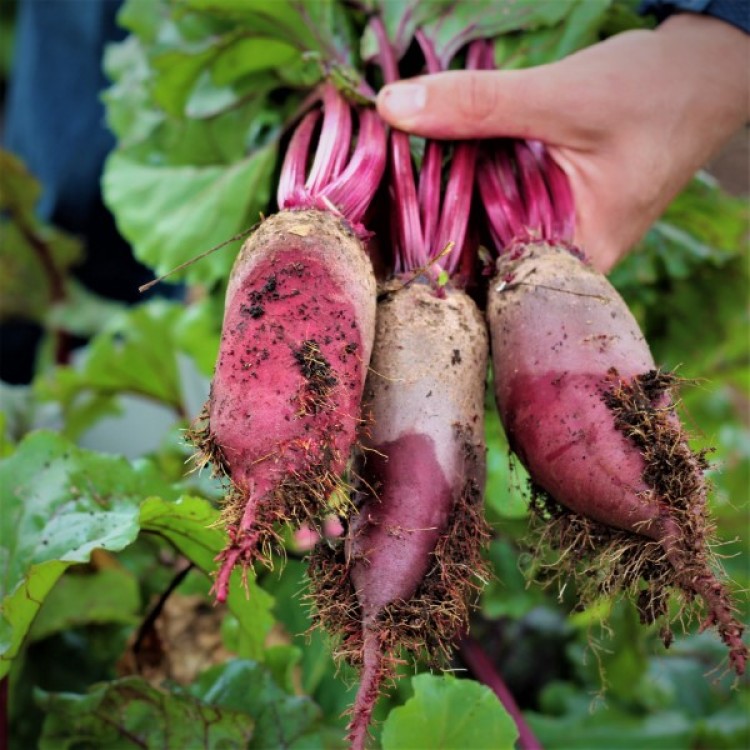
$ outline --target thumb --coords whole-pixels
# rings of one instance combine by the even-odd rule
[[[538,139],[550,143],[568,142],[574,125],[561,103],[561,87],[565,86],[557,70],[560,63],[515,71],[452,71],[423,76],[385,86],[378,95],[377,105],[380,116],[394,127],[425,137],[447,139],[510,137]]]

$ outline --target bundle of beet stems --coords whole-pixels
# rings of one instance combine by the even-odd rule
[[[285,524],[318,526],[332,512],[344,519],[344,538],[320,543],[310,557],[310,579],[315,621],[337,638],[336,655],[360,669],[360,683],[348,729],[353,749],[365,748],[373,707],[405,651],[443,663],[468,624],[469,608],[486,575],[481,550],[489,535],[482,513],[485,470],[483,415],[489,327],[496,401],[511,447],[528,470],[532,484],[532,523],[546,574],[574,580],[582,603],[623,590],[635,596],[643,623],[662,621],[665,644],[672,639],[669,623],[695,600],[703,613],[703,627],[714,627],[728,648],[731,667],[742,675],[748,655],[728,592],[712,556],[704,457],[692,451],[675,411],[676,377],[657,368],[634,318],[608,281],[593,269],[573,242],[575,207],[566,177],[541,144],[521,142],[425,142],[417,181],[407,134],[387,131],[371,108],[355,105],[327,82],[290,139],[278,190],[279,213],[263,221],[240,251],[229,281],[220,352],[208,402],[192,435],[202,457],[227,484],[224,519],[230,542],[220,556],[214,591],[219,602],[226,598],[233,568],[271,562],[273,552],[283,551],[279,528]],[[376,290],[363,222],[383,176],[388,152],[392,273]],[[486,321],[467,292],[481,237],[493,247],[496,261],[487,295]],[[377,14],[371,19],[385,82],[398,80],[397,57]],[[427,30],[414,34],[429,73],[447,68]],[[466,68],[491,68],[491,46],[476,40],[465,48]],[[470,227],[473,192],[482,199],[483,219]],[[670,593],[681,592],[683,609],[669,613]]]

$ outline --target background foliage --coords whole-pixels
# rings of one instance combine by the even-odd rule
[[[227,607],[213,608],[208,592],[214,557],[225,541],[215,525],[219,489],[203,476],[185,473],[190,451],[180,436],[199,407],[217,352],[224,286],[235,251],[225,247],[174,278],[186,285],[186,303],[156,299],[128,308],[96,297],[74,282],[68,272],[83,251],[78,242],[34,218],[39,187],[17,159],[2,153],[0,189],[3,273],[0,316],[29,315],[46,325],[46,342],[30,389],[3,389],[0,514],[0,675],[9,675],[12,740],[15,747],[167,747],[341,748],[345,710],[352,698],[352,674],[334,669],[324,637],[308,631],[303,560],[290,538],[288,563],[248,581],[249,600],[235,578]],[[106,54],[108,122],[119,141],[102,177],[105,197],[136,256],[160,274],[249,227],[272,207],[279,149],[310,85],[322,76],[321,60],[337,60],[333,76],[370,58],[372,41],[363,31],[364,15],[331,0],[303,4],[290,0],[128,0],[119,18],[131,35]],[[489,401],[487,514],[495,532],[488,553],[495,575],[483,596],[472,631],[514,693],[536,735],[547,748],[740,748],[750,743],[748,684],[735,684],[722,671],[723,650],[714,635],[690,628],[665,652],[655,631],[640,627],[632,605],[604,600],[587,612],[570,613],[570,592],[528,587],[523,577],[525,520],[524,471],[510,462],[499,422]],[[645,327],[657,360],[686,377],[683,410],[698,447],[714,446],[711,501],[723,545],[718,551],[739,589],[748,590],[747,488],[750,484],[747,209],[704,176],[695,180],[612,277]],[[510,748],[517,734],[490,689],[465,677],[459,655],[456,676],[407,673],[379,707],[378,739],[386,750],[408,747]],[[514,68],[549,61],[641,21],[629,3],[608,0],[519,1],[483,4],[484,28],[503,33],[495,45],[498,65]],[[90,448],[105,436],[123,430],[134,412],[141,418],[128,459]],[[56,341],[70,333],[91,338],[72,366],[55,364]],[[446,4],[405,2],[384,7],[413,9],[412,20],[428,23]],[[42,265],[34,244],[41,237],[52,253]]]

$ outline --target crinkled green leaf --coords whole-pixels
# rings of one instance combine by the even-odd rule
[[[222,18],[241,20],[248,30],[287,41],[304,50],[318,50],[330,42],[330,29],[325,27],[318,29],[311,27],[306,18],[308,10],[307,4],[293,0],[275,0],[271,2],[264,0],[186,0],[186,5],[190,8]],[[333,0],[320,0],[320,5],[329,5]]]
[[[60,430],[68,439],[78,439],[90,428],[105,417],[121,415],[122,411],[116,394],[109,392],[103,393],[90,390],[82,383],[80,376],[73,368],[61,367],[43,375],[34,382],[34,396],[41,403],[56,401],[64,423]]]
[[[492,566],[493,576],[484,590],[481,601],[482,611],[487,618],[494,620],[504,617],[520,619],[535,607],[543,604],[545,597],[539,586],[529,586],[528,582],[519,568],[519,559],[520,549],[506,540],[496,539],[491,542],[487,555]]]
[[[289,694],[294,694],[297,690],[295,686],[295,671],[299,666],[302,655],[301,649],[292,645],[273,645],[266,649],[264,657],[264,664],[271,673],[276,684]]]
[[[333,678],[334,666],[330,653],[329,644],[319,630],[310,631],[311,626],[310,609],[303,601],[300,594],[305,582],[305,566],[301,561],[289,560],[285,568],[284,575],[279,577],[272,576],[265,582],[265,586],[275,597],[274,614],[294,638],[294,642],[302,649],[303,690],[309,694],[316,694],[319,690],[322,681],[328,681]],[[342,702],[341,710],[346,707],[346,701]],[[339,692],[345,692],[339,685]]]
[[[47,597],[32,625],[29,635],[30,640],[40,640],[54,633],[83,625],[111,623],[134,624],[141,604],[138,582],[134,576],[121,568],[105,568],[94,572],[70,571],[59,580]]]
[[[446,2],[441,0],[396,2],[388,0],[376,0],[371,4],[379,9],[388,35],[399,58],[404,54],[413,37],[414,32],[418,27],[433,44],[436,52],[443,65],[447,66],[452,57],[466,44],[474,39],[496,37],[520,30],[529,30],[556,25],[573,10],[579,1],[584,6],[588,0],[477,0],[465,3]],[[378,55],[378,45],[372,32],[369,28],[362,39],[362,56],[369,61]],[[568,22],[568,26],[577,30],[582,20],[577,23]],[[612,0],[600,0],[600,3],[608,4]]]
[[[182,305],[159,300],[135,307],[112,319],[103,333],[96,337],[88,350],[82,370],[82,376],[89,388],[104,392],[130,392],[149,397],[180,409],[180,384],[176,361],[172,330],[182,311]]]
[[[59,367],[41,376],[34,385],[37,397],[56,400],[62,405],[66,435],[77,436],[97,419],[113,411],[112,399],[118,395],[131,394],[153,400],[174,410],[176,418],[184,415],[181,383],[178,367],[174,330],[182,315],[182,304],[157,299],[123,311],[109,320],[103,330],[90,343],[80,363],[75,366]]]
[[[743,748],[750,747],[750,691],[745,690],[734,704],[724,706],[698,722],[697,733],[697,746],[709,748],[713,750],[735,750],[735,748]]]
[[[618,15],[615,11],[619,4],[612,4],[611,0],[575,0],[564,19],[552,26],[546,26],[530,31],[500,35],[494,41],[496,67],[503,70],[530,67],[555,61],[597,41],[613,15]]]
[[[393,46],[398,60],[402,57],[412,40],[415,30],[423,25],[450,5],[446,0],[427,2],[423,0],[403,0],[399,2],[391,2],[387,0],[369,0],[368,5],[373,10],[377,9],[385,27],[387,35]],[[368,61],[372,61],[376,59],[379,53],[378,41],[369,26],[363,35],[361,45],[361,56]]]
[[[117,20],[120,25],[149,42],[153,43],[157,38],[159,30],[168,11],[169,0],[126,0],[119,10]]]
[[[240,105],[244,95],[231,85],[217,86],[213,81],[208,70],[203,70],[197,80],[185,105],[185,112],[186,116],[197,120],[213,118]],[[264,86],[262,90],[259,99],[268,87]]]
[[[747,232],[750,220],[750,211],[745,200],[731,197],[720,190],[714,181],[704,175],[699,175],[674,200],[660,219],[655,223],[638,248],[627,256],[613,271],[610,278],[629,303],[644,308],[661,306],[664,295],[662,289],[656,288],[673,277],[685,279],[690,275],[698,278],[706,267],[720,268],[746,253]]]
[[[276,155],[275,146],[269,145],[231,166],[175,167],[146,165],[116,151],[107,161],[103,183],[106,201],[115,214],[120,230],[133,245],[136,256],[161,275],[254,224],[270,197],[271,177]],[[189,281],[207,283],[226,278],[234,257],[231,252],[218,251],[189,267],[183,274]]]
[[[195,750],[242,750],[252,737],[254,722],[247,714],[229,709],[206,705],[187,695],[167,693],[156,689],[140,678],[131,677],[94,687],[86,696],[64,693],[38,693],[37,701],[47,714],[39,746],[40,750],[72,750],[83,747],[96,748],[176,748]]]
[[[0,148],[0,209],[11,213],[24,222],[32,224],[35,222],[35,207],[41,195],[42,189],[37,179],[29,172],[21,159],[8,151]]]
[[[38,220],[35,214],[36,205],[41,193],[41,186],[26,168],[22,161],[7,151],[0,149],[0,266],[4,270],[0,276],[0,320],[16,317],[43,322],[50,306],[66,297],[67,270],[82,257],[82,246],[78,240]]]
[[[286,107],[268,107],[267,94],[279,83],[274,77],[253,75],[246,76],[234,86],[228,86],[223,82],[214,82],[209,67],[198,67],[179,100],[177,116],[169,117],[154,98],[153,75],[144,43],[132,35],[120,43],[109,46],[105,56],[105,68],[113,83],[103,96],[107,109],[108,124],[117,135],[120,148],[135,161],[163,166],[203,166],[238,162],[258,146],[259,122],[263,122],[266,129],[276,128],[285,115]],[[171,89],[166,87],[172,96],[177,96]],[[223,59],[217,51],[217,61]],[[169,54],[178,55],[178,49]],[[225,52],[233,50],[231,45]]]
[[[240,37],[233,43],[229,45],[218,54],[212,66],[212,77],[217,85],[224,85],[229,84],[245,75],[290,64],[299,58],[299,51],[285,41],[260,37]]]
[[[47,309],[53,300],[54,293],[53,288],[54,280],[47,272],[47,268],[42,259],[36,252],[33,240],[24,234],[22,227],[0,216],[0,232],[2,239],[0,246],[0,265],[3,271],[0,281],[0,320],[19,318],[41,322]]]
[[[383,727],[382,742],[383,750],[397,750],[423,747],[438,750],[467,750],[512,750],[518,735],[514,722],[505,710],[496,695],[487,687],[471,680],[458,680],[449,676],[438,677],[430,674],[421,674],[412,679],[414,694],[404,705],[391,711]]]
[[[309,735],[321,718],[320,710],[310,698],[288,694],[277,685],[268,669],[254,661],[246,660],[234,660],[226,664],[212,668],[202,674],[190,688],[190,693],[201,701],[220,708],[247,712],[255,721],[255,734],[248,748],[260,750],[267,748],[286,748],[298,750],[310,747]]]
[[[91,337],[103,331],[112,318],[122,314],[126,309],[126,305],[116,300],[99,296],[72,278],[68,281],[66,299],[51,310],[47,318],[48,322],[51,326],[85,338]]]
[[[468,42],[478,38],[492,38],[508,32],[554,25],[564,19],[575,5],[575,0],[493,0],[477,0],[469,3],[458,3],[448,8],[433,21],[424,26],[423,31],[433,41],[437,53],[445,65]]]
[[[31,564],[25,568],[21,585],[12,593],[0,592],[3,596],[0,605],[0,679],[7,675],[13,661],[17,655],[40,606],[54,585],[69,565],[59,561],[51,560],[37,564]]]
[[[579,0],[564,17],[563,30],[555,50],[558,59],[565,57],[584,47],[588,46],[597,42],[605,19],[613,3],[612,0]]]
[[[60,436],[52,433],[40,432],[30,434],[12,455],[0,462],[0,540],[0,594],[2,598],[2,617],[0,624],[0,675],[6,673],[46,595],[69,564],[87,562],[93,549],[121,550],[136,538],[138,531],[138,505],[146,497],[157,492],[167,498],[176,497],[176,491],[163,482],[151,464],[144,462],[134,466],[122,459],[79,449]]]
[[[186,118],[163,118],[145,138],[131,142],[128,138],[123,138],[124,154],[134,162],[145,165],[158,165],[163,168],[178,167],[205,168],[238,163],[276,137],[282,123],[287,116],[287,109],[294,106],[295,99],[280,107],[269,108],[266,95],[244,97],[241,91],[231,93],[233,102],[226,111],[215,112],[216,106],[220,110],[226,105],[216,101],[216,97],[223,97],[225,90],[214,87],[206,90],[197,85],[186,106]],[[243,85],[253,86],[251,78],[243,80]],[[264,93],[268,87],[264,81]]]
[[[165,120],[165,113],[152,106],[148,83],[151,74],[146,53],[140,41],[133,35],[117,44],[110,44],[106,49],[104,60],[105,71],[113,83],[103,94],[108,125],[117,137],[120,147],[124,148],[144,140]]]
[[[0,411],[0,458],[3,458],[9,455],[16,449],[9,429],[8,418],[5,411]],[[3,404],[3,408],[5,409],[7,405]]]
[[[214,559],[227,543],[226,534],[217,527],[219,512],[204,499],[195,497],[182,497],[175,503],[156,497],[151,497],[142,505],[140,519],[141,529],[158,534],[170,542],[186,557],[208,575],[212,575],[218,566]],[[235,569],[231,579],[228,606],[239,622],[242,633],[243,653],[256,659],[262,657],[266,637],[274,622],[272,613],[273,598],[258,587],[252,574],[247,575],[246,587],[243,583],[241,572]]]
[[[212,377],[217,357],[219,348],[223,310],[223,301],[215,296],[205,298],[199,302],[188,306],[178,321],[175,331],[177,342],[180,348],[192,357],[201,372],[208,377]],[[228,252],[232,253],[232,249],[227,248]]]
[[[667,656],[651,659],[641,679],[636,685],[637,697],[642,700],[642,696],[650,691],[658,696],[658,702],[655,701],[654,709],[665,709],[676,705],[694,717],[711,715],[725,703],[727,698],[717,684],[704,679],[705,667],[698,659],[679,657],[679,651]],[[722,658],[723,654],[719,651],[716,655],[717,660]],[[750,714],[745,719],[750,726]]]
[[[179,50],[169,50],[154,57],[151,62],[154,73],[154,82],[151,88],[152,94],[156,102],[160,105],[171,115],[178,117],[184,113],[185,105],[196,82],[203,71],[207,69],[221,50],[213,45],[206,45],[204,49],[194,52]]]

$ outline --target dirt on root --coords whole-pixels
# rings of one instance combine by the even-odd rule
[[[291,474],[281,481],[271,496],[264,497],[261,502],[249,496],[247,491],[232,481],[229,468],[220,446],[211,433],[209,415],[209,401],[186,434],[186,439],[195,446],[193,461],[197,470],[210,466],[212,476],[221,480],[224,490],[220,518],[215,522],[215,527],[227,529],[229,544],[215,560],[220,564],[232,559],[243,568],[243,574],[257,561],[272,570],[274,556],[285,556],[285,547],[281,532],[283,526],[300,527],[303,523],[322,533],[320,525],[330,511],[331,498],[349,498],[350,490],[345,478],[331,470],[341,462],[332,442],[307,450],[303,443],[296,448],[305,452],[305,471]],[[307,382],[319,383],[331,378],[327,373],[328,364],[312,343],[308,348],[301,347],[301,367],[309,368],[311,374]],[[257,507],[251,536],[240,529],[249,502],[255,502]],[[311,357],[320,357],[311,364]]]
[[[708,465],[705,452],[694,453],[676,415],[673,396],[679,378],[670,373],[654,369],[626,382],[610,371],[611,387],[601,395],[613,415],[615,427],[637,447],[644,461],[643,480],[652,489],[645,502],[659,502],[662,533],[650,537],[609,527],[568,510],[532,483],[530,546],[536,550],[532,573],[543,583],[565,585],[573,580],[581,610],[600,597],[626,592],[634,598],[642,623],[649,624],[664,618],[661,635],[666,648],[674,639],[669,620],[669,597],[678,592],[681,605],[672,620],[686,621],[702,610],[703,627],[714,626],[730,650],[731,665],[741,674],[748,653],[741,641],[743,627],[734,619],[734,608],[711,549],[714,531],[706,507],[707,483],[703,474]],[[701,599],[701,608],[691,605]]]
[[[301,414],[310,415],[333,408],[331,397],[332,392],[339,382],[334,370],[323,354],[318,343],[313,339],[304,341],[300,347],[293,351],[294,359],[306,381],[298,396]]]
[[[468,480],[433,553],[433,563],[413,596],[407,601],[394,601],[383,608],[374,625],[383,650],[384,679],[388,679],[403,650],[424,659],[434,666],[444,665],[449,660],[456,637],[466,630],[470,613],[489,574],[481,552],[490,537],[490,530],[484,518],[482,489],[473,478]],[[352,562],[346,559],[344,541],[332,544],[327,542],[319,544],[311,555],[308,573],[312,587],[307,599],[312,606],[313,627],[325,629],[335,640],[334,657],[361,668],[364,638],[361,611],[350,575]],[[477,447],[466,439],[467,463],[475,462]]]

